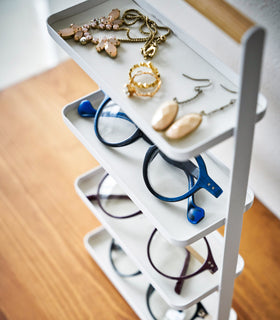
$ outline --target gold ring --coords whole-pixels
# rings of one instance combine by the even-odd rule
[[[129,74],[129,82],[126,86],[128,96],[134,96],[132,95],[143,96],[152,97],[159,89],[161,85],[161,81],[159,72],[158,72],[157,68],[154,67],[151,62],[145,63],[147,62],[142,62],[138,64],[136,64],[130,69]],[[148,82],[136,81],[136,78],[142,75],[148,75],[152,76],[155,80],[152,82]],[[150,88],[154,89],[152,91],[148,91],[148,89],[152,89]],[[145,69],[150,69],[148,70]]]

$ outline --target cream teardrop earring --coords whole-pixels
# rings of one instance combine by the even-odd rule
[[[157,131],[163,131],[165,130],[172,124],[176,117],[179,109],[179,105],[182,105],[190,102],[200,96],[203,91],[203,88],[206,88],[212,85],[212,83],[210,79],[199,79],[193,78],[185,74],[183,74],[183,76],[191,80],[195,81],[199,81],[208,82],[207,84],[193,87],[196,93],[194,96],[188,99],[181,101],[177,101],[179,100],[175,97],[173,100],[164,102],[157,110],[154,115],[152,119],[152,127]]]
[[[191,113],[187,114],[176,121],[169,127],[165,133],[166,137],[172,140],[176,140],[182,138],[186,136],[197,129],[200,125],[204,116],[209,116],[219,111],[221,111],[229,107],[234,104],[235,104],[236,100],[237,99],[231,99],[228,104],[222,106],[211,111],[207,112],[203,110],[198,113]],[[227,88],[223,85],[221,83],[221,87],[231,93],[238,93],[235,91],[231,90]]]

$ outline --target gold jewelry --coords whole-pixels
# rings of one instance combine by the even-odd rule
[[[161,82],[160,75],[157,68],[155,68],[151,62],[145,63],[147,62],[142,62],[138,64],[136,64],[130,69],[129,74],[129,83],[125,85],[126,89],[126,92],[129,97],[132,97],[133,95],[146,97],[150,97],[154,96],[159,89],[161,85]],[[136,78],[143,75],[148,75],[152,76],[155,80],[151,82],[136,81]]]
[[[126,10],[120,19],[120,9],[113,9],[109,14],[107,18],[103,17],[91,20],[90,23],[79,26],[72,24],[67,28],[59,30],[58,33],[63,39],[67,39],[74,38],[75,41],[79,41],[83,46],[91,42],[97,45],[96,49],[99,53],[104,49],[108,55],[114,59],[117,55],[117,46],[122,42],[146,42],[140,52],[144,55],[144,59],[151,58],[155,55],[158,45],[166,40],[166,38],[172,31],[167,27],[159,26],[152,20],[138,11],[139,10],[132,9]],[[107,38],[94,38],[89,32],[90,28],[94,29],[118,31],[122,30],[126,31],[127,38],[115,38],[111,37]],[[130,36],[130,29],[129,27],[137,23],[138,21],[142,23],[138,31],[145,36],[143,37],[134,38]],[[166,30],[166,34],[162,35],[158,35],[158,30]],[[145,27],[148,31],[144,31]]]
[[[236,99],[231,99],[228,104],[224,105],[209,112],[208,113],[203,110],[198,113],[190,113],[185,115],[176,121],[169,127],[165,133],[166,137],[172,140],[176,140],[182,138],[186,136],[197,129],[200,125],[202,121],[203,116],[209,116],[216,112],[223,110],[228,107],[232,106],[236,101]]]
[[[176,117],[179,110],[179,105],[185,104],[190,102],[197,98],[198,97],[203,93],[203,89],[208,87],[212,85],[212,81],[209,79],[199,79],[191,77],[185,74],[182,75],[191,80],[196,81],[208,82],[207,84],[203,85],[196,86],[194,87],[195,95],[189,98],[182,101],[178,101],[176,97],[172,100],[168,101],[166,101],[162,104],[159,107],[156,111],[152,119],[152,127],[157,131],[163,131],[165,130],[172,124]]]
[[[236,103],[236,99],[231,99],[227,104],[207,112],[204,109],[197,113],[189,113],[183,116],[173,123],[177,112],[173,112],[172,116],[172,110],[174,111],[178,106],[177,102],[173,100],[172,102],[167,102],[164,110],[159,110],[158,116],[155,113],[153,120],[154,123],[152,123],[154,130],[156,123],[158,131],[162,131],[161,129],[159,130],[160,127],[164,128],[166,123],[170,124],[165,133],[166,137],[172,140],[176,140],[182,138],[186,136],[197,129],[200,125],[204,116],[210,116],[231,106]],[[228,89],[228,88],[221,84],[220,84],[222,88],[226,90],[231,93],[236,94],[237,92],[233,90]],[[160,113],[168,115],[167,116],[161,117]],[[170,119],[174,116],[174,119]]]
[[[136,86],[132,83],[127,84],[126,87],[126,92],[129,97],[134,96],[132,95],[147,97],[151,97],[155,95],[155,94],[159,89],[161,85],[161,80],[159,79],[155,79],[158,81],[156,83],[153,87],[148,85],[146,87],[148,88],[145,88],[147,90],[142,90],[144,89],[144,86],[140,87],[139,82],[137,82],[137,86]],[[149,72],[139,71],[139,72],[135,74],[132,78],[132,82],[134,82],[134,78],[141,75],[148,74],[152,76],[156,76],[151,72]],[[147,89],[149,89],[152,88],[152,91],[148,91]]]
[[[150,62],[146,63],[144,62],[140,62],[142,63],[136,64],[130,69],[129,74],[129,81],[139,88],[145,89],[156,86],[159,80],[160,76],[160,75],[157,68],[153,66],[154,65]],[[152,75],[155,79],[154,82],[150,83],[145,83],[147,82],[141,83],[143,82],[138,82],[134,81],[136,75],[137,76],[142,74],[148,74]],[[140,68],[143,69],[148,69],[148,72],[143,72],[143,70],[138,70],[134,75],[134,71]]]
[[[156,54],[157,48],[160,43],[165,42],[167,37],[171,32],[170,28],[163,26],[158,26],[155,21],[152,20],[148,17],[143,15],[142,13],[135,9],[129,9],[124,12],[122,18],[127,26],[132,25],[139,21],[143,22],[139,29],[140,33],[148,36],[145,38],[145,45],[141,50],[142,56],[143,54],[144,59],[151,58]],[[157,35],[159,30],[166,30],[166,34],[162,35]],[[131,40],[137,40],[135,38],[131,38],[128,31],[127,37]],[[144,26],[149,30],[148,32],[143,30]]]

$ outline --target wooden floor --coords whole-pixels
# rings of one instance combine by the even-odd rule
[[[73,61],[67,61],[58,67],[0,92],[1,115],[0,120],[0,301],[0,319],[25,319],[32,320],[57,319],[61,320],[94,319],[138,319],[134,313],[89,256],[83,245],[83,238],[86,233],[100,224],[75,193],[73,183],[77,176],[97,165],[95,161],[66,127],[61,118],[61,108],[66,104],[96,89],[96,85]],[[280,222],[258,200],[245,215],[240,252],[245,261],[245,269],[241,276],[236,280],[233,305],[241,320],[257,320],[280,319],[280,253]]]

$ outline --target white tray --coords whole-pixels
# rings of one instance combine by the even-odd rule
[[[100,227],[88,233],[84,238],[84,245],[89,253],[117,289],[136,313],[142,320],[152,320],[147,308],[145,300],[146,291],[148,287],[149,283],[145,275],[141,275],[124,279],[117,275],[113,268],[109,259],[109,249],[112,238],[104,228]],[[216,312],[218,299],[217,293],[213,293],[201,301],[209,314],[213,316]],[[237,318],[236,314],[232,308],[229,320],[236,320]],[[164,307],[160,300],[155,301],[160,304],[160,307]]]
[[[154,227],[144,215],[142,215],[128,219],[122,220],[115,219],[108,216],[101,210],[97,203],[89,201],[86,196],[90,194],[96,194],[98,183],[105,173],[103,169],[99,167],[77,179],[75,186],[78,193],[81,198],[102,224],[111,235],[121,246],[124,250],[132,259],[137,266],[166,302],[173,308],[180,309],[184,309],[199,301],[218,289],[220,277],[221,266],[223,255],[223,238],[216,230],[207,236],[214,258],[219,269],[216,273],[211,274],[207,271],[187,280],[184,285],[181,295],[176,294],[174,290],[175,282],[164,277],[155,271],[150,264],[146,252],[147,242],[154,228]],[[236,274],[240,274],[244,266],[243,260],[239,255]]]
[[[66,106],[62,112],[64,120],[68,127],[120,186],[130,197],[139,208],[151,221],[164,237],[175,244],[183,246],[195,241],[222,226],[225,222],[229,184],[229,169],[207,152],[203,155],[209,175],[216,181],[223,190],[223,192],[219,198],[215,198],[206,191],[202,190],[196,193],[196,202],[205,209],[205,218],[195,226],[187,221],[186,212],[187,200],[174,203],[168,203],[160,200],[153,196],[147,188],[144,182],[142,174],[142,165],[144,157],[149,145],[142,139],[128,146],[117,148],[110,148],[101,143],[97,138],[94,132],[92,119],[81,118],[77,112],[78,104],[85,98],[93,102],[94,105],[102,99],[103,95],[102,91],[98,91]],[[252,190],[248,189],[246,203],[244,210],[246,211],[252,204],[254,198]]]
[[[184,78],[182,72],[197,78],[211,78],[215,86],[205,90],[201,97],[182,107],[180,114],[191,112],[200,112],[203,108],[207,111],[226,104],[233,96],[219,87],[220,82],[232,89],[236,89],[238,84],[238,77],[210,53],[163,16],[146,1],[119,0],[97,1],[87,1],[63,11],[50,16],[48,20],[48,29],[50,34],[54,39],[98,84],[110,97],[124,109],[127,114],[166,155],[177,160],[184,160],[200,153],[231,136],[236,122],[236,105],[229,108],[210,117],[204,117],[202,124],[197,130],[187,137],[181,140],[172,142],[167,140],[164,135],[153,130],[151,126],[151,118],[155,111],[161,103],[176,97],[180,100],[193,96],[194,83]],[[104,53],[100,54],[96,52],[94,46],[90,44],[83,46],[73,40],[64,40],[56,33],[59,29],[67,27],[73,22],[79,25],[89,22],[92,18],[106,15],[117,6],[123,14],[126,9],[135,8],[157,21],[159,25],[166,25],[172,28],[173,34],[169,36],[166,43],[160,45],[157,53],[152,62],[159,70],[162,81],[162,87],[154,97],[149,99],[129,98],[125,95],[123,88],[127,82],[129,69],[135,64],[144,60],[139,50],[143,44],[122,43],[119,49],[119,56],[113,60]],[[263,96],[259,95],[256,121],[264,115],[266,107],[266,101]]]

